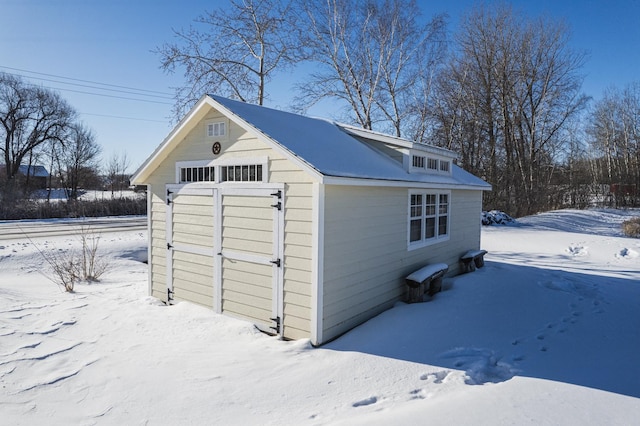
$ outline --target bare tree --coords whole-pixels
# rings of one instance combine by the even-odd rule
[[[78,192],[79,186],[83,184],[83,179],[92,176],[87,171],[93,169],[97,169],[97,160],[102,148],[97,144],[93,132],[83,124],[77,123],[71,127],[65,142],[64,149],[61,153],[60,164],[60,174],[68,189],[68,198],[74,200],[78,198]]]
[[[112,197],[114,197],[115,191],[119,191],[122,197],[122,190],[129,186],[129,176],[126,172],[130,166],[130,161],[125,151],[120,154],[114,153],[109,160],[106,167],[107,167],[106,171],[108,183],[111,191]]]
[[[640,83],[633,83],[621,90],[614,88],[607,90],[602,99],[595,104],[590,116],[590,124],[587,130],[590,137],[590,144],[594,157],[594,171],[600,183],[607,184],[611,186],[618,205],[640,204]]]
[[[197,23],[186,30],[174,30],[176,42],[164,44],[155,50],[161,57],[161,68],[168,72],[174,72],[177,67],[184,70],[185,86],[177,89],[174,110],[176,117],[181,117],[187,109],[205,93],[214,92],[244,101],[262,105],[266,96],[266,83],[274,73],[297,61],[296,37],[290,29],[295,28],[288,20],[291,16],[289,3],[276,0],[231,0],[229,8],[221,8],[205,13],[194,21]]]
[[[302,94],[297,100],[303,109],[325,99],[337,99],[344,103],[352,121],[366,129],[377,127],[392,131],[399,137],[408,127],[417,135],[425,134],[418,127],[424,123],[411,117],[419,117],[430,96],[431,81],[444,51],[445,16],[437,16],[424,26],[418,25],[419,10],[414,0],[329,0],[321,2],[301,0],[302,16],[299,20],[308,31],[301,33],[307,59],[313,62],[317,69],[300,88]]]
[[[543,18],[531,20],[502,5],[491,8],[479,7],[470,13],[463,21],[457,37],[457,52],[440,82],[437,114],[440,143],[462,152],[463,166],[471,165],[470,169],[488,179],[494,186],[495,191],[489,195],[491,207],[505,209],[516,215],[530,214],[548,206],[548,185],[566,142],[562,130],[586,105],[588,98],[580,93],[582,77],[578,72],[584,63],[584,55],[569,48],[569,31],[563,22]]]
[[[0,73],[0,136],[3,140],[0,146],[6,168],[7,189],[9,193],[13,192],[14,180],[25,157],[33,154],[34,150],[50,140],[62,141],[67,130],[74,118],[75,110],[55,92],[27,84],[21,78],[5,73]]]

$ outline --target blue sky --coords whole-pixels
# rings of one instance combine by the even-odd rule
[[[19,74],[38,84],[57,89],[80,114],[81,120],[94,130],[106,161],[114,154],[126,153],[131,162],[131,171],[138,167],[169,132],[172,87],[182,84],[182,74],[166,75],[159,67],[159,57],[151,51],[164,42],[172,40],[172,28],[185,28],[204,11],[226,5],[228,1],[84,0],[0,0],[0,71]],[[544,14],[567,21],[572,31],[572,48],[588,52],[583,92],[597,99],[607,87],[616,86],[621,88],[633,81],[640,81],[640,0],[537,0],[509,2],[532,17]],[[418,1],[425,17],[444,12],[449,15],[449,31],[454,32],[462,14],[477,3],[471,0]],[[293,81],[303,76],[295,73],[279,77],[267,89],[270,94],[269,106],[286,108],[291,99]],[[315,115],[330,115],[330,111],[310,111]]]

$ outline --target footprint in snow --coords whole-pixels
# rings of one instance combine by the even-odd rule
[[[424,389],[416,389],[410,392],[411,398],[412,399],[426,399],[428,396]]]
[[[462,347],[445,352],[441,356],[444,358],[453,359],[455,368],[464,368],[466,374],[465,383],[471,385],[482,385],[486,383],[497,383],[506,381],[512,378],[518,372],[507,363],[501,360],[501,357],[492,350],[485,348],[466,348]]]
[[[377,397],[373,396],[368,398],[367,398],[353,403],[352,406],[358,408],[356,407],[366,406],[374,404],[378,401]]]
[[[423,374],[420,376],[420,380],[433,381],[433,383],[437,384],[441,384],[446,378],[449,374],[449,371],[444,370],[433,373],[427,373]]]
[[[615,256],[618,258],[623,259],[630,259],[637,258],[640,254],[634,250],[626,248],[622,248]]]
[[[569,254],[575,257],[581,256],[585,256],[588,254],[587,247],[579,245],[570,245],[566,250]]]

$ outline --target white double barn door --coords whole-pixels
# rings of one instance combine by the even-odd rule
[[[277,186],[225,187],[227,186],[167,185],[167,213],[166,224],[167,254],[167,297],[173,300],[188,300],[213,307],[214,311],[251,320],[260,328],[280,335],[283,303],[282,273],[284,212],[283,188]]]

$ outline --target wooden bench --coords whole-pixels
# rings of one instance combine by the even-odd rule
[[[472,272],[476,270],[476,268],[482,268],[484,265],[484,256],[488,252],[485,250],[468,250],[460,259],[462,273]]]
[[[427,292],[431,296],[440,291],[442,287],[442,279],[444,275],[448,270],[448,265],[444,263],[438,263],[436,264],[427,265],[417,270],[405,278],[405,281],[408,287],[407,303],[411,303],[422,302],[424,294]]]

